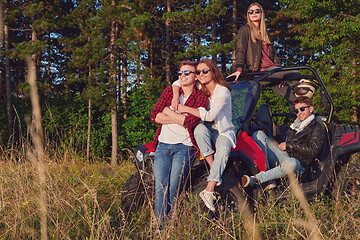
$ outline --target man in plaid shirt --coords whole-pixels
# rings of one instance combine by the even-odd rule
[[[173,208],[178,194],[178,189],[180,189],[184,179],[194,158],[194,148],[196,144],[193,132],[194,129],[201,119],[191,114],[182,114],[170,109],[173,92],[171,87],[167,87],[162,93],[158,101],[153,108],[150,117],[151,120],[159,124],[154,140],[156,147],[154,159],[155,195],[155,208],[156,216],[160,224],[160,231],[165,218]],[[180,103],[190,107],[197,108],[201,107],[208,108],[208,99],[202,91],[197,89],[195,85],[196,81],[196,62],[185,61],[181,63],[181,67],[178,73],[181,86],[181,90]]]

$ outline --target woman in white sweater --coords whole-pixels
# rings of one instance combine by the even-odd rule
[[[219,69],[213,60],[209,59],[205,59],[198,62],[196,73],[198,79],[201,84],[201,90],[209,97],[210,109],[200,108],[196,109],[179,104],[175,106],[179,112],[190,114],[200,117],[203,121],[194,130],[195,138],[202,155],[210,166],[210,173],[208,177],[208,183],[206,188],[200,193],[200,197],[211,211],[215,211],[214,202],[215,198],[214,194],[215,186],[220,185],[222,181],[221,177],[227,163],[231,148],[234,148],[236,139],[235,137],[234,126],[232,123],[232,114],[230,86],[225,80]],[[176,81],[174,85],[174,98],[176,103],[179,90]],[[214,145],[215,151],[213,149]]]

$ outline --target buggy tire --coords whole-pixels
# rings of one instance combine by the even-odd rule
[[[239,182],[237,178],[233,176],[224,174],[223,177],[223,181],[221,185],[215,188],[216,196],[215,205],[216,211],[214,214],[218,217],[224,214],[232,212],[238,212],[242,209],[245,199],[244,193],[242,189],[239,184]],[[197,196],[201,191],[205,189],[207,185],[207,179],[205,175],[193,186],[192,193]],[[201,200],[199,197],[200,201],[200,209],[203,211],[210,211]]]
[[[337,199],[342,196],[346,196],[349,199],[359,200],[360,190],[360,167],[359,160],[355,161],[354,162],[350,160],[348,163],[341,167],[334,185],[333,194],[336,198]],[[356,159],[351,159],[354,160]]]
[[[138,210],[142,208],[148,199],[152,199],[153,195],[153,183],[151,175],[145,175],[141,176],[138,172],[130,176],[130,177],[125,184],[121,202],[122,209],[126,217],[127,218]]]

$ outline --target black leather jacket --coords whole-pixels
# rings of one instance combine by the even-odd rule
[[[261,54],[262,46],[261,41],[258,40],[255,44],[251,39],[250,30],[249,25],[243,25],[238,31],[237,37],[236,58],[236,68],[247,66],[248,70],[253,71],[258,71],[260,67]],[[268,46],[269,52],[269,56],[272,61],[278,66],[282,65],[281,64],[276,54],[275,48],[272,43]]]
[[[306,169],[320,153],[324,143],[326,139],[326,131],[324,126],[323,126],[314,119],[302,131],[298,133],[293,129],[289,128],[286,134],[286,151],[290,157],[294,157],[301,161],[301,163]]]

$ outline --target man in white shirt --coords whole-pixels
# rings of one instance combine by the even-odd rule
[[[174,208],[177,196],[194,157],[194,146],[196,145],[193,130],[201,119],[191,114],[182,114],[170,109],[173,92],[171,87],[167,87],[162,93],[158,101],[155,105],[151,113],[150,119],[159,124],[155,139],[156,150],[154,158],[155,194],[155,210],[157,219],[160,224],[159,230],[162,230],[162,224],[165,220],[165,218]],[[204,93],[195,87],[196,79],[195,71],[196,69],[196,63],[187,61],[182,63],[178,73],[182,90],[180,100],[181,104],[196,108],[201,107],[207,107],[208,100]]]

